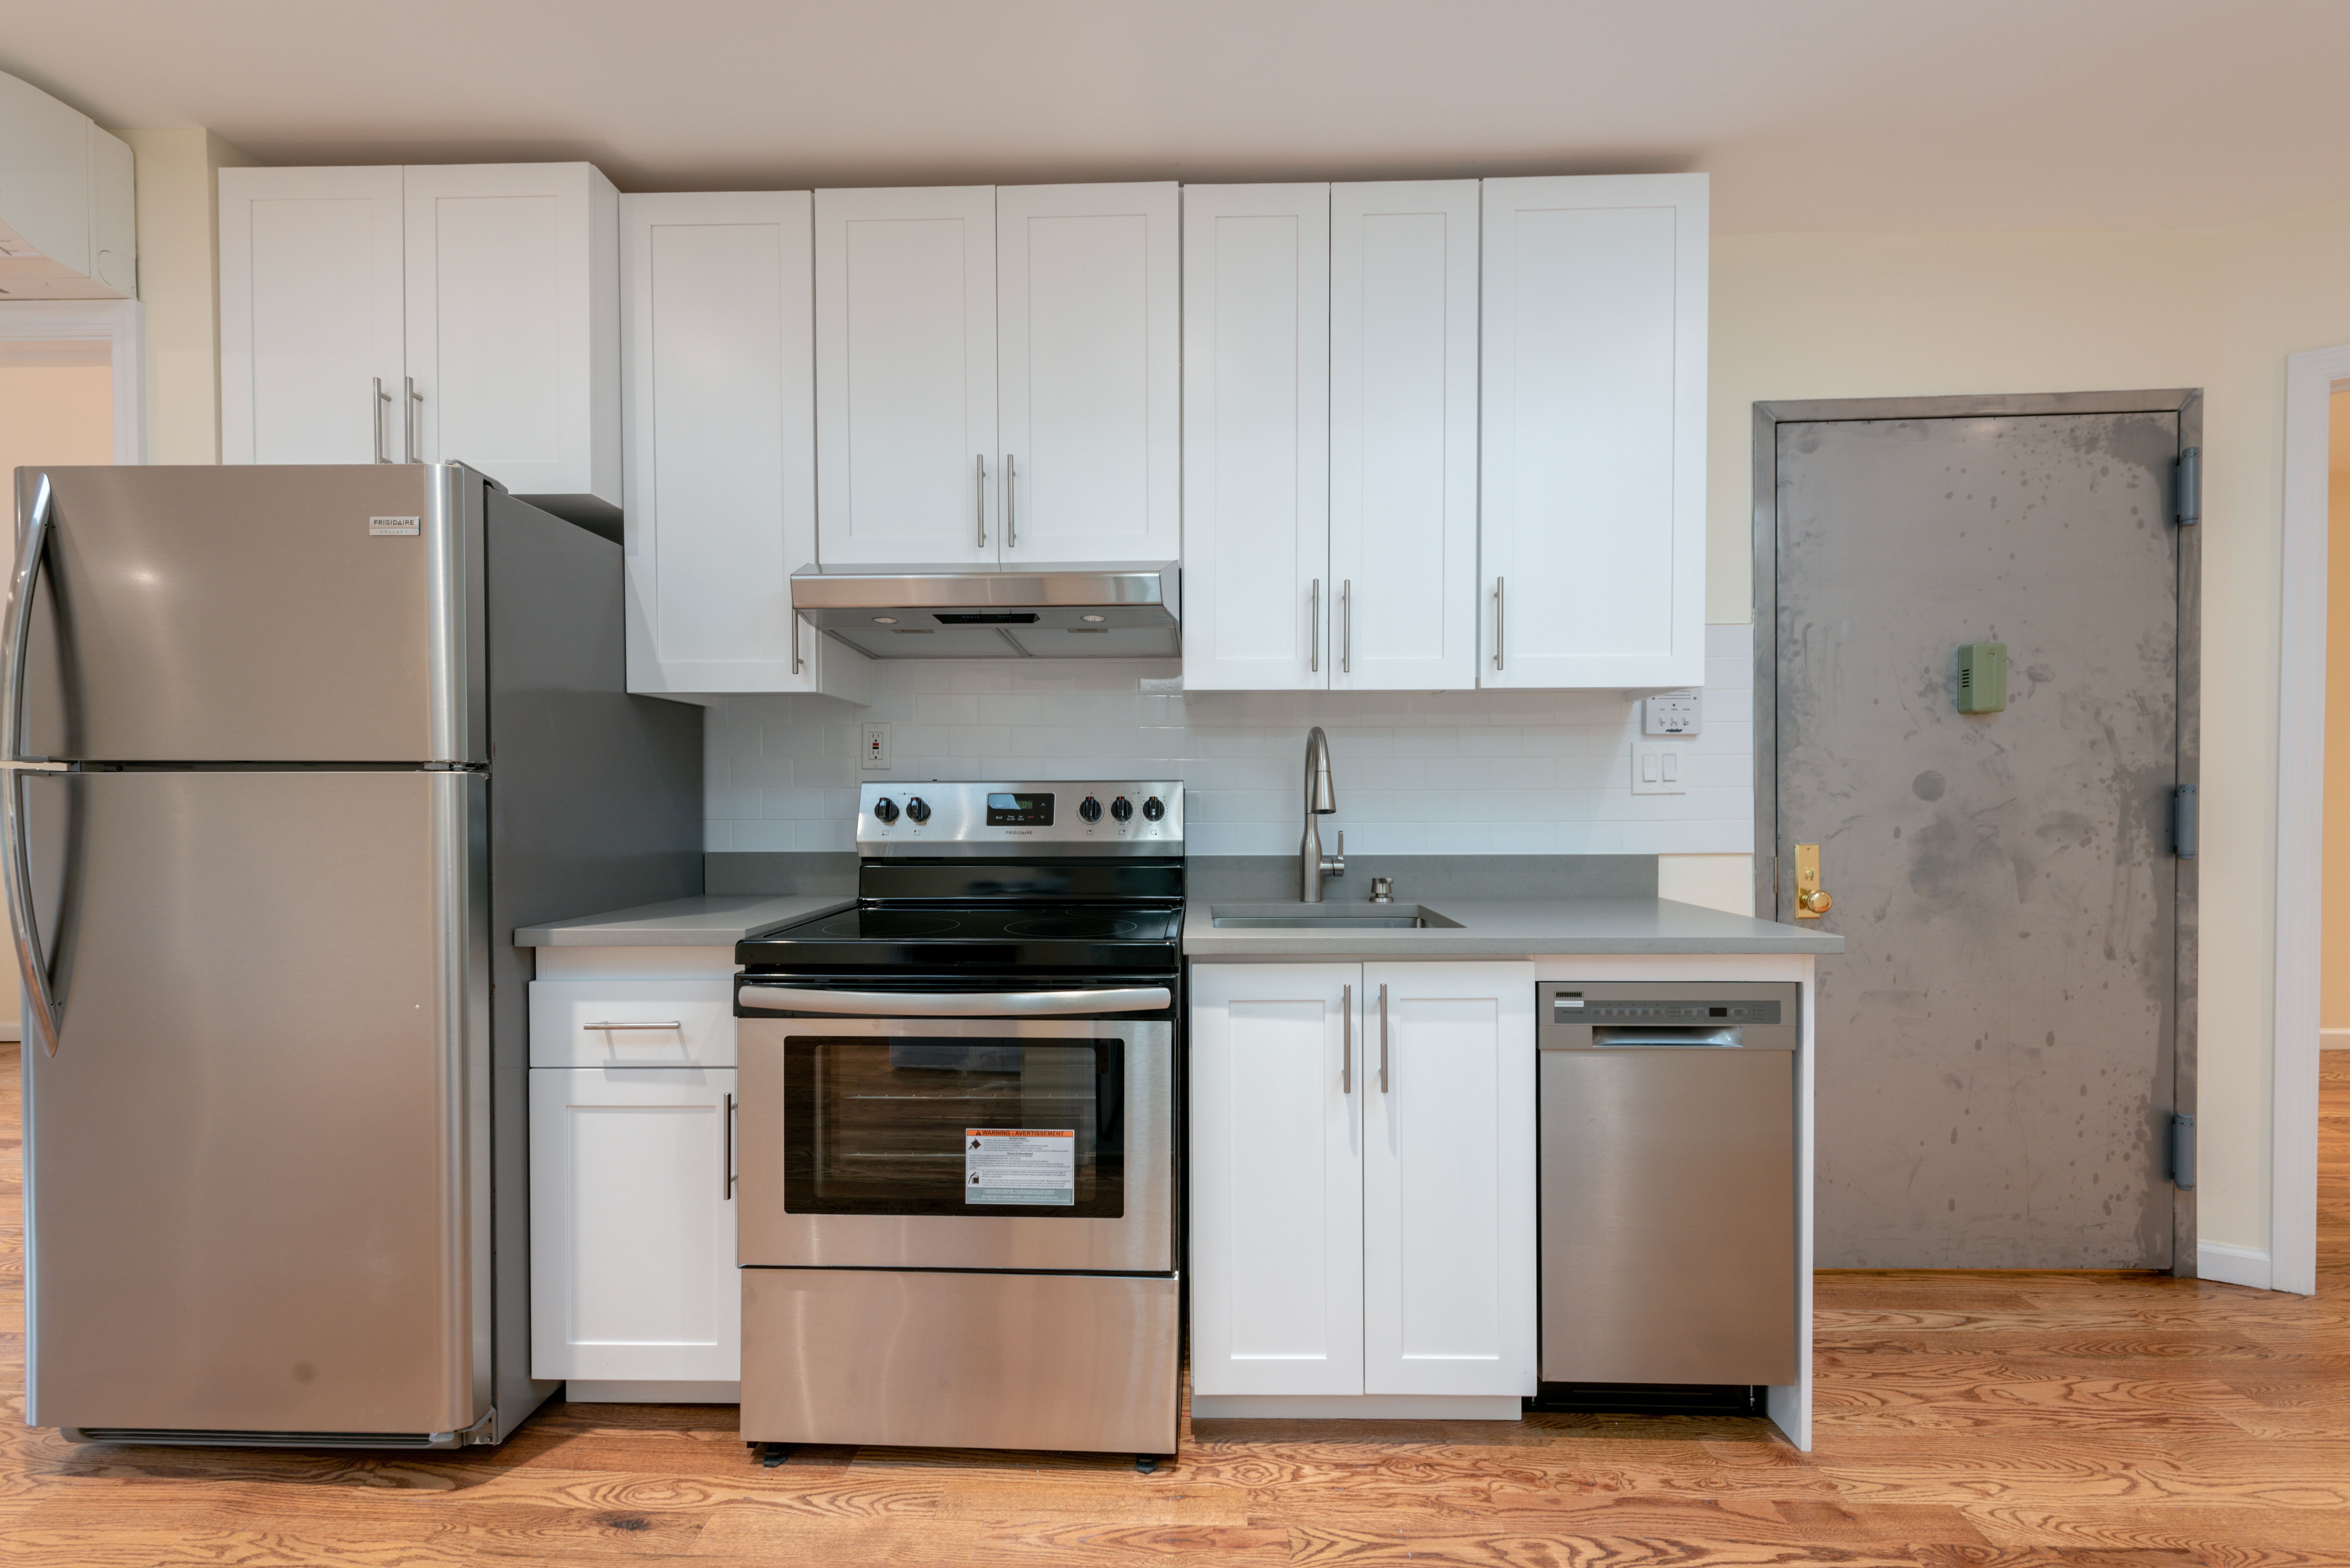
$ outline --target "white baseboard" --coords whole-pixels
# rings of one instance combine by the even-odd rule
[[[727,1381],[570,1380],[567,1382],[566,1399],[572,1403],[657,1404],[736,1404],[740,1402],[740,1382]]]
[[[1471,1396],[1213,1396],[1194,1394],[1190,1409],[1194,1419],[1222,1418],[1284,1419],[1469,1419],[1516,1421],[1523,1417],[1523,1399],[1518,1396],[1475,1397]]]
[[[2350,1050],[2350,1028],[2320,1028],[2320,1049],[2330,1050]]]
[[[2197,1263],[2199,1278],[2265,1290],[2272,1288],[2272,1262],[2270,1251],[2212,1242],[2198,1242]]]

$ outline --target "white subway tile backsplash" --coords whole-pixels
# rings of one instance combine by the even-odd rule
[[[1299,772],[1305,730],[1318,722],[1329,734],[1341,811],[1323,823],[1326,844],[1346,826],[1350,852],[1389,854],[1737,854],[1752,850],[1752,631],[1747,626],[1710,626],[1702,730],[1680,743],[1690,758],[1685,794],[1632,796],[1628,757],[1641,728],[1638,700],[1619,691],[1482,692],[1170,693],[1181,670],[1175,661],[897,661],[879,664],[870,710],[801,697],[724,697],[708,711],[706,845],[711,850],[848,850],[858,784],[946,778],[1076,778],[1104,774],[1183,778],[1189,789],[1193,854],[1292,854],[1300,832]],[[891,722],[895,767],[880,772],[858,767],[858,723]]]

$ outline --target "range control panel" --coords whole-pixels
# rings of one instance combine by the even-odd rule
[[[872,857],[1052,855],[1179,856],[1183,853],[1183,787],[1180,780],[1083,780],[1042,782],[899,781],[862,784],[856,836],[859,855]]]

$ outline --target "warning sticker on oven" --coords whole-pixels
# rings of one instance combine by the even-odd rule
[[[1076,1133],[1067,1129],[965,1128],[965,1202],[1031,1205],[1075,1205]]]

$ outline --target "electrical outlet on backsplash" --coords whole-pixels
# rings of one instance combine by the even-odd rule
[[[1350,854],[1730,854],[1752,852],[1752,628],[1709,626],[1703,730],[1687,741],[1684,793],[1634,795],[1628,761],[1642,727],[1638,697],[1617,691],[1562,691],[1182,693],[1178,660],[887,661],[877,666],[874,701],[866,709],[812,696],[725,697],[708,709],[706,847],[713,851],[848,851],[859,779],[1036,779],[1126,774],[1183,778],[1187,787],[1187,850],[1196,856],[1294,854],[1300,833],[1299,765],[1306,730],[1319,723],[1328,734],[1340,809],[1323,827],[1347,827]],[[889,767],[860,768],[867,727],[888,725]]]

